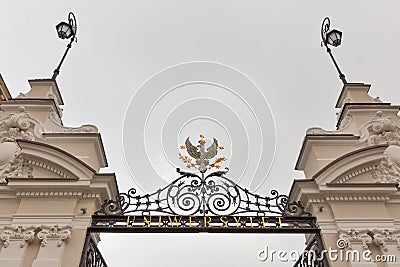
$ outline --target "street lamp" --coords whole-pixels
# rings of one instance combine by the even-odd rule
[[[330,20],[327,16],[323,21],[321,29],[321,33],[322,41],[321,46],[324,45],[327,49],[327,51],[333,61],[334,64],[339,74],[339,77],[343,83],[344,84],[348,83],[347,82],[345,76],[341,71],[328,45],[335,47],[339,46],[341,43],[342,36],[342,32],[335,29],[331,30],[330,29]]]
[[[61,66],[69,50],[72,46],[72,44],[76,39],[77,25],[75,16],[71,11],[68,16],[68,22],[64,22],[64,21],[56,25],[57,34],[60,39],[71,39],[70,43],[67,46],[67,48],[59,64],[53,73],[52,79],[55,80],[58,75],[60,71]]]

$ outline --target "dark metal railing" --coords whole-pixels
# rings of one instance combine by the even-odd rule
[[[81,261],[79,267],[106,267],[108,266],[105,261],[98,248],[90,233],[87,233],[85,242],[84,247],[82,252]]]
[[[328,267],[330,266],[327,258],[327,254],[323,253],[324,247],[322,239],[319,233],[315,234],[305,249],[301,256],[294,265],[293,267]]]

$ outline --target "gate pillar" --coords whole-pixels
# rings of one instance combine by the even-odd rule
[[[371,259],[385,255],[394,255],[400,261],[400,252],[398,244],[400,227],[400,195],[398,191],[398,184],[400,180],[400,120],[397,115],[400,107],[383,102],[378,98],[371,97],[368,93],[370,85],[364,84],[349,83],[344,85],[336,105],[338,109],[336,130],[330,131],[319,128],[311,128],[307,130],[295,169],[305,172],[305,179],[296,179],[293,183],[290,194],[290,201],[301,201],[308,211],[316,217],[326,249],[337,250],[338,255],[347,251],[357,251],[361,253],[366,250],[371,252]],[[374,262],[363,259],[356,260],[346,259],[330,259],[330,266],[393,266],[397,263],[384,262]]]
[[[31,91],[12,99],[0,75],[1,103],[0,122],[0,266],[21,267],[36,266],[45,267],[50,266],[67,267],[79,265],[87,229],[91,224],[91,216],[100,206],[105,199],[109,199],[118,194],[118,190],[114,174],[100,174],[100,169],[107,166],[107,163],[100,135],[94,125],[86,125],[79,127],[65,127],[62,122],[62,109],[63,101],[56,81],[50,79],[30,80]]]

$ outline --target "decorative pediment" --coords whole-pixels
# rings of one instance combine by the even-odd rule
[[[375,182],[371,179],[373,171],[377,169],[376,161],[374,161],[368,163],[364,165],[358,166],[352,169],[347,171],[331,182],[334,183],[357,183],[364,182],[368,183]]]
[[[78,178],[74,174],[64,167],[56,163],[44,158],[39,158],[31,155],[25,154],[18,150],[8,164],[0,174],[0,179],[1,177],[4,184],[6,178],[38,178],[69,179]]]
[[[42,143],[24,140],[17,140],[18,145],[13,142],[8,142],[0,143],[0,180],[5,183],[6,179],[15,178],[28,178],[71,179],[91,179],[96,171],[77,158],[67,152],[55,147]]]
[[[345,183],[400,183],[400,146],[396,145],[384,146],[381,145],[370,148],[361,149],[358,151],[363,152],[364,157],[356,156],[354,152],[349,153],[347,157],[345,156],[322,169],[315,177],[320,177],[317,179],[323,179],[327,183],[336,183],[340,184]],[[375,156],[370,153],[365,153],[367,150],[376,151]]]
[[[336,183],[340,184],[347,183],[373,183],[377,181],[373,179],[373,174],[378,168],[379,163],[382,159],[382,156],[387,147],[386,145],[379,145],[375,146],[371,146],[362,148],[348,153],[340,157],[328,164],[312,177],[320,184]]]
[[[74,156],[61,149],[44,143],[22,140],[18,140],[17,142],[20,147],[23,154],[28,163],[34,168],[32,173],[33,177],[42,178],[67,178],[92,179],[93,174],[97,172],[88,165]]]

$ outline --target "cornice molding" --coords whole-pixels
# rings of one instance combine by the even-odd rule
[[[21,149],[23,153],[29,155],[29,158],[34,158],[45,159],[44,162],[49,161],[55,166],[59,165],[61,169],[62,168],[69,171],[72,175],[81,179],[85,178],[90,180],[96,172],[94,169],[84,162],[71,154],[57,147],[43,143],[36,142],[25,140],[16,140]]]
[[[372,146],[360,148],[345,154],[341,156],[329,163],[324,167],[319,170],[315,175],[313,175],[312,179],[316,180],[319,184],[323,184],[332,182],[338,177],[339,177],[345,173],[353,171],[354,169],[366,166],[376,165],[378,161],[382,158],[382,154],[387,147],[387,145],[375,145],[377,146]]]
[[[325,199],[328,202],[376,202],[385,202],[391,199],[387,196],[383,195],[355,195],[351,196],[345,195],[332,195],[330,196],[326,196]]]
[[[376,164],[372,162],[365,166],[359,167],[349,171],[332,181],[332,183],[345,183],[355,177],[365,173],[371,172],[377,168]]]
[[[49,171],[62,177],[66,179],[76,178],[78,178],[64,168],[62,168],[59,166],[58,166],[52,162],[41,159],[36,158],[27,156],[27,163],[31,165],[39,167]]]
[[[23,198],[24,197],[29,197],[27,198],[36,197],[34,198],[41,197],[45,198],[58,197],[72,197],[76,198],[77,197],[81,198],[83,194],[82,192],[78,191],[54,191],[48,190],[50,191],[20,191],[16,192],[16,196]]]

